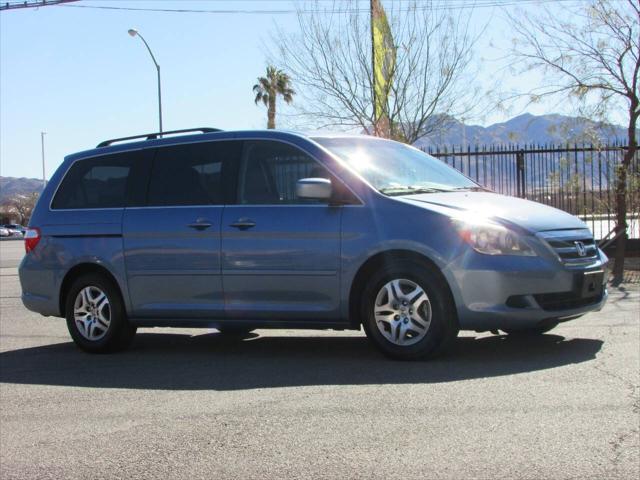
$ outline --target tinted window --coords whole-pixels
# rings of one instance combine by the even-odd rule
[[[74,163],[64,178],[56,194],[51,208],[58,209],[118,208],[126,206],[127,190],[127,183],[133,159],[130,153],[111,155],[78,161]]]
[[[180,145],[162,148],[158,149],[153,165],[149,187],[147,204],[153,206],[173,206],[224,204],[222,173],[223,163],[228,160],[238,160],[240,147],[238,142],[228,141],[221,142]]]
[[[330,175],[326,169],[312,158],[297,148],[283,143],[267,141],[246,142],[241,164],[238,197],[238,203],[243,204],[281,204],[318,203],[314,200],[298,199],[296,195],[296,184],[299,179],[312,177],[329,179]]]

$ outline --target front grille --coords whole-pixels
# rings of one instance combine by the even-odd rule
[[[568,231],[543,232],[542,236],[562,261],[566,263],[588,263],[592,262],[598,258],[598,252],[597,245],[593,237],[588,230],[572,230]]]
[[[557,311],[578,308],[598,303],[602,300],[604,293],[603,292],[596,296],[584,298],[575,292],[562,292],[558,293],[537,294],[533,296],[543,310],[550,311]]]
[[[578,238],[580,239],[564,240],[549,240],[548,242],[562,260],[571,259],[592,258],[597,256],[597,248],[593,238]],[[584,254],[582,256],[578,247],[577,242],[581,243]]]

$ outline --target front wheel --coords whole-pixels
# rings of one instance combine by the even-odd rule
[[[389,357],[405,360],[433,357],[443,352],[453,342],[458,332],[457,319],[454,305],[443,278],[435,268],[417,265],[407,261],[397,261],[383,267],[371,277],[364,290],[361,307],[362,321],[366,334],[376,347]]]
[[[83,350],[93,353],[105,353],[124,349],[129,346],[136,332],[136,327],[129,324],[123,302],[118,288],[113,282],[103,275],[97,274],[87,274],[80,277],[74,281],[67,295],[65,308],[67,324],[70,334],[77,346]]]

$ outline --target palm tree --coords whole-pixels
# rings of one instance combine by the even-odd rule
[[[266,77],[258,77],[258,83],[253,86],[253,91],[256,95],[254,100],[257,105],[261,100],[268,109],[268,123],[267,128],[271,129],[275,129],[276,102],[277,95],[282,95],[284,100],[288,105],[292,102],[295,92],[291,87],[291,79],[286,73],[271,66],[267,66]]]

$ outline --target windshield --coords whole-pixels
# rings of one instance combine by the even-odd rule
[[[415,148],[399,143],[381,139],[344,137],[346,138],[314,138],[315,141],[346,162],[380,192],[389,195],[404,195],[408,194],[480,189],[478,185],[454,169],[437,159]]]

